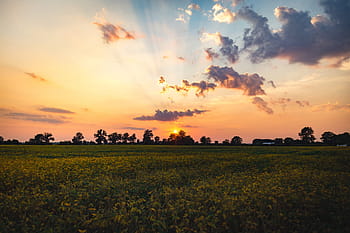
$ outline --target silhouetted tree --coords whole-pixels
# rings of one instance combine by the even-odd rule
[[[160,137],[159,136],[155,136],[154,138],[155,144],[160,144]]]
[[[335,138],[336,134],[332,132],[324,132],[321,136],[321,138],[320,138],[324,144],[331,145],[335,143],[334,140],[334,136]]]
[[[95,139],[96,137],[95,142],[96,140],[97,144],[103,144],[101,143],[107,144],[107,138],[106,140],[107,132],[105,130],[101,129],[99,129],[94,135]]]
[[[224,145],[229,145],[230,143],[229,139],[225,139],[222,143]]]
[[[190,136],[188,135],[187,137],[185,131],[181,130],[180,130],[178,134],[172,133],[169,135],[169,139],[168,140],[170,144],[183,145],[190,145],[194,144],[194,139]]]
[[[298,135],[299,135],[301,139],[304,144],[309,144],[314,142],[315,138],[313,134],[314,132],[312,128],[310,127],[304,127]]]
[[[241,145],[242,143],[242,138],[238,136],[234,136],[231,140],[231,144],[234,145]]]
[[[49,141],[54,141],[55,140],[52,134],[50,133],[45,132],[43,135],[43,140],[45,144],[49,144],[51,142]]]
[[[72,143],[74,144],[78,144],[76,145],[81,144],[82,144],[82,141],[84,138],[83,134],[81,132],[77,132],[75,136],[72,138]]]
[[[290,137],[286,137],[284,140],[284,144],[289,145],[295,144],[294,143],[294,139]]]
[[[117,133],[118,132],[114,132],[114,133],[108,135],[108,142],[109,140],[112,144],[116,144],[119,140],[120,142],[122,135]]]
[[[211,142],[211,138],[210,137],[202,136],[200,139],[200,141],[201,143],[207,145],[205,144],[210,144]]]
[[[4,139],[1,135],[0,137],[0,144],[3,144],[4,140]]]
[[[334,144],[337,145],[350,145],[350,134],[347,132],[345,132],[345,133],[334,136]]]
[[[132,135],[128,137],[128,141],[131,143],[135,143],[135,141],[137,138],[136,139],[136,134],[135,133],[133,134]]]
[[[143,138],[143,143],[146,144],[152,144],[153,142],[153,134],[152,130],[147,129],[144,131]]]
[[[34,139],[32,139],[29,141],[33,143],[30,144],[44,144],[45,142],[44,135],[42,134],[36,134],[34,137]]]
[[[128,134],[127,132],[122,135],[122,140],[125,145],[128,141],[129,137],[129,132]]]
[[[283,139],[281,138],[275,138],[274,143],[275,141],[275,145],[282,145],[283,143]]]

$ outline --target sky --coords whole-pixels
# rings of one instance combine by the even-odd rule
[[[245,0],[203,0],[199,1],[171,0],[1,0],[0,5],[0,83],[0,135],[7,139],[15,138],[25,142],[39,133],[51,132],[57,141],[72,139],[76,132],[82,132],[87,140],[93,140],[93,135],[100,127],[110,133],[135,133],[140,140],[145,129],[150,129],[161,138],[167,138],[172,131],[182,129],[197,140],[202,136],[209,136],[214,140],[230,139],[237,135],[243,138],[243,142],[249,143],[255,138],[298,138],[298,133],[305,126],[312,126],[318,139],[325,130],[337,133],[350,132],[350,14],[350,0],[265,0],[261,1]]]

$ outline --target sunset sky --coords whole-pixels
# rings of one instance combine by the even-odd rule
[[[152,129],[154,134],[166,139],[174,129],[182,129],[197,140],[204,135],[220,141],[239,135],[246,144],[255,138],[297,137],[298,132],[305,126],[310,126],[314,129],[317,140],[324,131],[341,133],[350,131],[350,0],[266,0],[262,1],[244,0],[203,0],[199,1],[165,0],[0,0],[0,25],[2,29],[0,39],[0,135],[7,139],[16,138],[23,142],[38,133],[51,132],[57,141],[70,140],[80,130],[88,140],[93,140],[93,133],[101,128],[110,133],[135,133],[140,140],[145,129]]]

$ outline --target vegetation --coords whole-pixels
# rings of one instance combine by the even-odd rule
[[[59,146],[1,145],[0,150],[0,232],[254,232],[350,232],[350,226],[350,149],[346,147],[262,147],[248,146],[133,146],[125,145]]]

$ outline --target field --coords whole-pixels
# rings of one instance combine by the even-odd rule
[[[79,146],[0,146],[0,232],[177,232],[306,232],[350,232],[350,149],[335,147],[263,147],[243,146],[239,147],[211,146],[129,146],[125,145]]]

